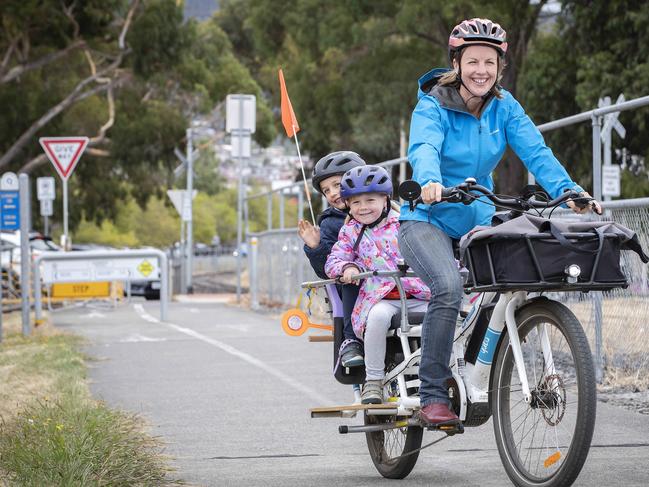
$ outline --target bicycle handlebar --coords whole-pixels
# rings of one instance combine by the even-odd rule
[[[371,277],[406,277],[408,276],[415,277],[415,273],[411,270],[404,271],[400,270],[372,270],[359,273],[359,274],[352,276],[351,280],[360,280]],[[303,282],[301,285],[302,288],[313,288],[322,287],[331,284],[340,284],[341,282],[338,277],[334,279],[331,279],[315,281]]]
[[[480,197],[471,192],[475,192],[481,193],[497,205],[514,210],[520,210],[524,211],[533,208],[546,208],[555,207],[567,201],[571,200],[580,208],[584,208],[590,204],[593,199],[580,196],[577,192],[570,190],[565,191],[563,194],[552,200],[547,202],[532,200],[528,200],[516,197],[504,198],[497,195],[487,188],[477,184],[474,178],[468,178],[462,183],[455,186],[442,189],[442,202],[461,203],[467,205]],[[415,181],[410,180],[402,182],[399,188],[399,196],[409,202],[411,212],[417,204],[423,203],[421,196],[421,186]],[[439,202],[433,202],[429,205],[437,204]]]

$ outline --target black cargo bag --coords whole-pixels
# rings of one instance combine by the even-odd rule
[[[627,280],[620,266],[620,250],[629,249],[636,251],[645,263],[649,260],[642,250],[634,232],[614,222],[573,222],[523,215],[493,227],[478,227],[462,238],[460,249],[462,262],[469,268],[470,275],[468,287],[486,290],[504,291],[508,290],[599,289],[608,289],[627,286]],[[581,272],[575,282],[569,282],[565,271],[567,267],[574,264],[578,265]]]

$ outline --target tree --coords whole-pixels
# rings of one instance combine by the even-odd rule
[[[598,98],[609,95],[614,101],[621,92],[629,99],[645,96],[649,91],[649,63],[644,52],[649,36],[649,6],[646,2],[626,0],[618,2],[582,1],[566,0],[554,31],[535,38],[522,83],[523,97],[531,115],[540,123],[596,108]],[[592,136],[589,122],[548,133],[549,144],[565,164],[573,177],[592,190]],[[649,144],[644,134],[649,123],[649,111],[645,108],[620,113],[620,120],[628,131],[624,142],[618,141],[616,145],[624,145],[632,153],[649,157]],[[625,173],[622,188],[623,197],[639,196],[649,194],[649,184],[645,176],[635,177]]]
[[[231,0],[224,2],[218,17],[220,26],[229,34],[235,51],[267,90],[273,92],[276,104],[279,99],[276,74],[278,66],[283,68],[294,107],[302,128],[302,142],[305,149],[316,156],[338,149],[356,149],[370,162],[394,158],[398,155],[400,127],[408,122],[416,101],[416,79],[431,67],[448,65],[448,36],[453,26],[463,19],[477,16],[494,18],[507,28],[509,41],[508,64],[503,84],[516,95],[518,76],[540,14],[547,1],[501,0],[487,4],[470,0],[422,2],[415,0],[360,2],[299,0],[292,3],[289,11],[280,0]],[[504,161],[498,173],[499,188],[504,191],[518,190],[523,179],[523,165]]]
[[[163,189],[170,186],[172,169],[177,163],[173,150],[185,144],[185,130],[193,116],[212,110],[231,91],[244,91],[258,94],[258,143],[267,144],[275,136],[271,113],[260,89],[247,70],[232,54],[227,36],[213,23],[184,22],[181,7],[175,0],[87,0],[82,2],[77,0],[6,0],[1,13],[3,29],[0,33],[0,103],[4,107],[0,124],[0,167],[35,175],[52,174],[37,140],[41,135],[88,135],[91,141],[69,184],[74,203],[71,207],[70,222],[73,228],[81,219],[80,208],[84,208],[86,218],[97,221],[118,216],[117,202],[131,194],[143,207],[152,195],[163,196]],[[53,219],[59,219],[58,206]]]

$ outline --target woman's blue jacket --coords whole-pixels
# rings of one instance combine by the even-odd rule
[[[447,69],[434,69],[420,78],[419,83],[418,101],[411,120],[408,158],[413,170],[413,178],[423,186],[429,182],[441,183],[445,187],[453,186],[462,182],[469,177],[475,178],[479,184],[493,190],[492,173],[509,145],[541,186],[554,198],[567,189],[584,190],[571,180],[566,171],[546,145],[541,134],[519,104],[509,92],[502,90],[503,98],[499,99],[493,96],[487,101],[479,119],[469,113],[457,89],[452,86],[436,86],[436,80]],[[451,203],[442,203],[432,206],[420,204],[411,212],[407,204],[402,206],[400,220],[415,220],[428,222],[440,228],[452,238],[459,238],[477,225],[489,225],[495,210],[491,204],[476,201],[470,205]],[[484,196],[481,201],[488,201]]]

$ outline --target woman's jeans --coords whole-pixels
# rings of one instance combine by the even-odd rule
[[[399,244],[401,252],[406,262],[431,290],[432,296],[427,309],[422,328],[420,365],[419,369],[420,387],[420,399],[422,407],[432,403],[448,403],[447,380],[452,376],[449,364],[452,350],[453,337],[462,297],[463,288],[461,279],[453,252],[451,238],[439,228],[426,222],[416,221],[401,221],[399,233]]]

